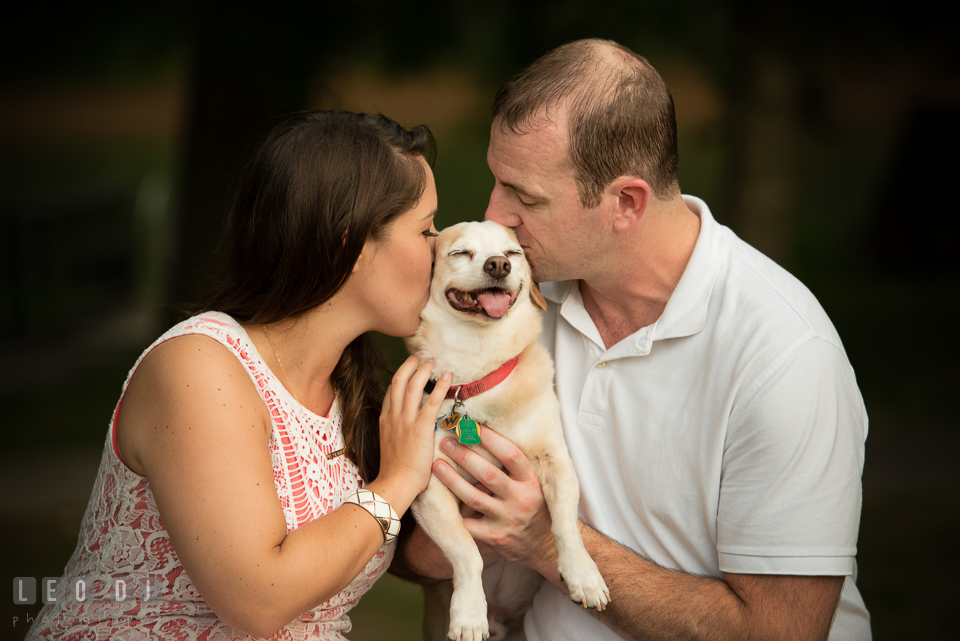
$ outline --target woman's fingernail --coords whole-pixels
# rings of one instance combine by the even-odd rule
[[[440,376],[441,380],[448,381],[452,379],[452,375],[450,371],[446,371]]]
[[[446,464],[442,461],[435,461],[433,468],[435,473],[440,474],[446,472]]]
[[[443,440],[440,447],[442,451],[448,454],[452,453],[454,450],[454,444],[453,440],[448,438]]]

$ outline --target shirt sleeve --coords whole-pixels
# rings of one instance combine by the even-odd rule
[[[853,575],[862,498],[861,479],[868,422],[852,368],[841,348],[821,338],[812,338],[800,345],[767,374],[758,377],[758,389],[735,416],[731,416],[724,451],[718,512],[718,551],[720,571],[737,573],[805,575]]]

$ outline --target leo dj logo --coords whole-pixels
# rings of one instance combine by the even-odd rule
[[[77,577],[67,581],[60,577],[45,577],[41,579],[39,589],[40,599],[43,604],[57,603],[67,600],[83,603],[89,599],[108,599],[119,603],[137,601],[143,603],[161,599],[162,577],[158,576],[136,578],[117,578]],[[18,605],[31,605],[37,602],[38,585],[35,577],[15,577],[13,583],[13,604]]]

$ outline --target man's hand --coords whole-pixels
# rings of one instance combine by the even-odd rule
[[[551,519],[534,469],[526,455],[510,441],[486,427],[482,427],[482,446],[505,466],[502,470],[468,448],[461,445],[451,438],[445,439],[441,445],[442,451],[481,483],[483,487],[475,487],[443,460],[434,461],[433,470],[437,477],[454,492],[467,507],[477,513],[476,518],[464,518],[465,527],[477,541],[492,546],[503,558],[532,568],[542,573],[556,573],[556,549],[551,531]]]
[[[452,578],[452,567],[437,546],[412,519],[401,531],[401,546],[394,558],[390,571],[407,580],[419,583],[428,583]],[[449,486],[456,485],[460,490],[461,501],[466,496],[472,497],[469,503],[464,501],[461,507],[461,515],[468,530],[475,537],[478,549],[486,567],[503,558],[500,553],[477,536],[472,528],[481,527],[490,530],[493,526],[484,513],[471,506],[482,506],[483,500],[480,495],[492,501],[499,501],[488,488],[479,482],[471,485],[455,470],[441,460],[434,463],[438,478]],[[536,486],[537,495],[542,503],[542,497],[537,479],[525,456],[510,442],[483,426],[478,426],[485,442],[491,435],[502,444],[498,451],[517,453],[526,464]],[[466,453],[472,455],[492,471],[504,477],[501,470],[451,439],[446,439],[458,450],[457,455],[462,457]]]

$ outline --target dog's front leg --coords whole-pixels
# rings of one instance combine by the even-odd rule
[[[431,476],[427,489],[417,497],[412,507],[417,522],[437,545],[450,562],[453,569],[453,593],[451,598],[449,638],[459,641],[481,641],[489,636],[487,617],[487,606],[482,583],[483,560],[472,537],[466,529],[459,511],[459,500],[437,477]]]
[[[558,553],[558,572],[569,588],[571,599],[587,608],[603,610],[610,600],[609,591],[595,563],[586,550],[578,526],[579,483],[566,447],[562,444],[556,444],[548,451],[533,453],[531,457],[552,519],[552,529]]]

